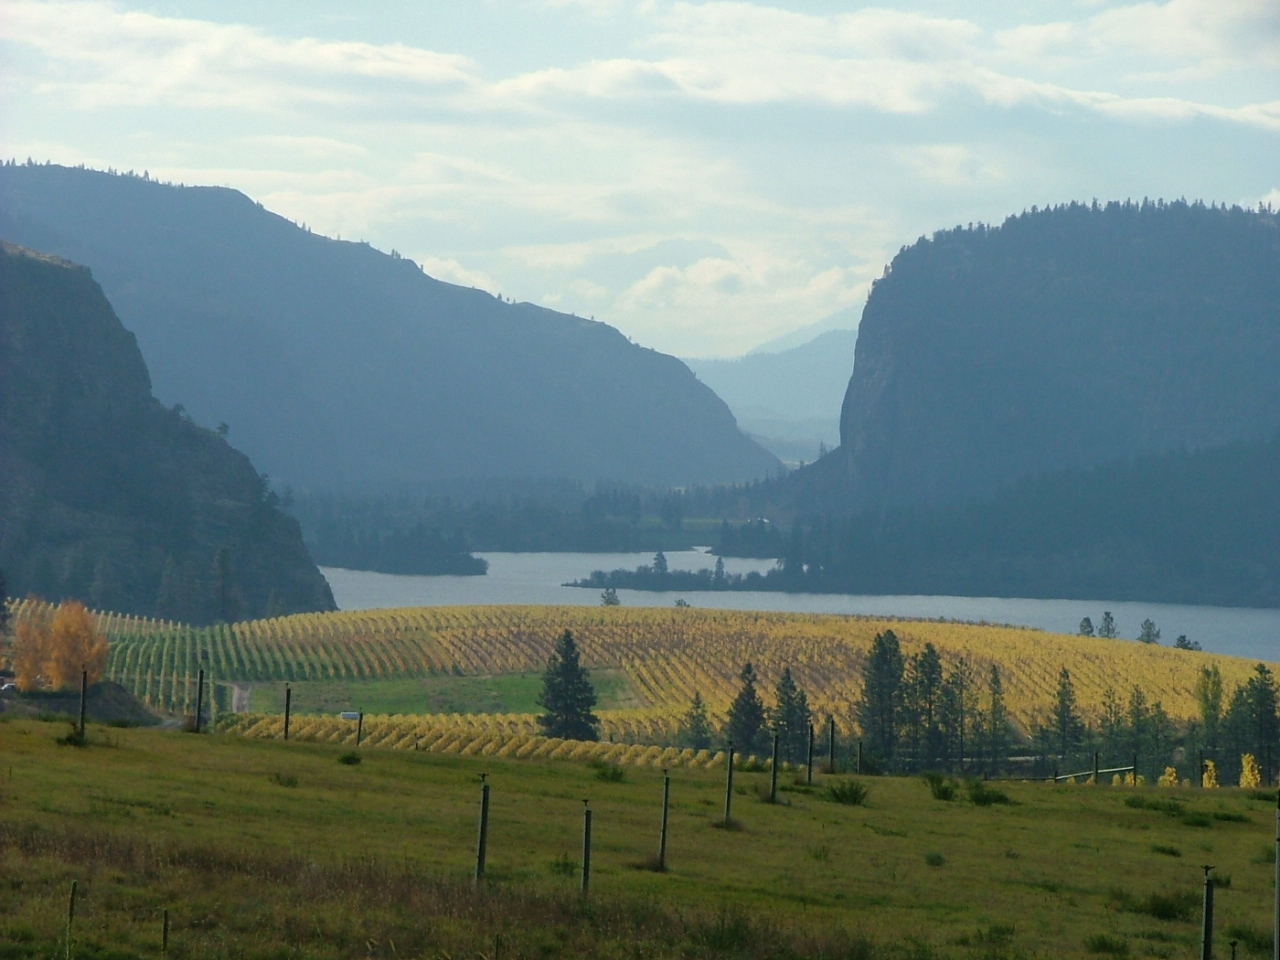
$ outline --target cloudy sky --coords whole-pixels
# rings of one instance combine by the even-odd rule
[[[933,230],[1073,199],[1184,197],[1251,205],[1280,202],[1280,3],[1275,0],[1176,0],[1122,4],[1095,0],[939,0],[860,7],[837,2],[680,3],[663,0],[474,0],[470,2],[169,0],[151,3],[0,1],[0,155],[135,170],[177,182],[232,185],[313,230],[399,250],[439,277],[608,321],[641,343],[684,356],[730,355],[844,309],[854,318],[870,282],[900,247]]]

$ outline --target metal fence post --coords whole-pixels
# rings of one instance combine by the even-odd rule
[[[198,672],[197,699],[195,719],[195,732],[200,734],[201,730],[203,710],[204,670],[202,667]]]
[[[360,746],[362,738],[363,718],[364,714],[362,710],[358,713],[357,725],[357,731],[356,748]]]
[[[291,708],[291,687],[286,684],[285,699],[284,724],[284,740],[288,741],[290,730]]]
[[[1203,867],[1204,875],[1203,912],[1201,950],[1201,960],[1212,960],[1213,917],[1214,903],[1214,883],[1211,873],[1212,867],[1207,865]]]

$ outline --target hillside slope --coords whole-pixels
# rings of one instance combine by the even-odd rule
[[[297,611],[334,609],[330,589],[306,553],[297,522],[281,513],[250,461],[219,436],[162,407],[151,395],[148,372],[133,336],[125,329],[86,268],[4,243],[0,248],[0,562],[15,596],[31,591],[49,598],[76,597],[100,607],[197,622]],[[226,548],[220,573],[214,560]]]
[[[0,235],[89,265],[129,329],[136,334],[162,402],[179,403],[201,424],[228,423],[237,444],[275,478],[295,485],[338,492],[389,490],[431,478],[562,477],[590,482],[603,478],[669,484],[754,478],[777,469],[777,460],[742,434],[727,406],[677,359],[637,346],[607,325],[434,280],[405,258],[312,234],[228,188],[170,186],[134,177],[54,166],[0,166]]]
[[[946,230],[903,250],[872,290],[860,325],[854,369],[843,404],[840,453],[813,473],[825,509],[845,511],[886,506],[953,502],[986,495],[1020,477],[1177,449],[1198,449],[1270,436],[1280,424],[1280,219],[1266,212],[1147,202],[1140,204],[1074,205],[1011,217],[1001,227]]]

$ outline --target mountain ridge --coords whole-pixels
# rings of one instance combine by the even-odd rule
[[[632,344],[614,327],[529,304],[507,304],[488,294],[430,278],[414,262],[356,243],[313,235],[236,191],[214,187],[174,187],[147,180],[63,167],[0,166],[0,232],[90,265],[144,351],[160,397],[181,404],[203,423],[229,423],[238,443],[280,481],[314,489],[394,489],[432,478],[524,476],[665,483],[711,482],[763,476],[778,469],[778,461],[742,434],[727,406],[677,359]]]

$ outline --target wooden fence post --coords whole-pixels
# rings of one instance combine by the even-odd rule
[[[197,699],[195,718],[195,732],[200,734],[201,730],[203,707],[204,670],[202,666],[198,672]]]
[[[487,854],[489,808],[490,804],[490,787],[487,783],[487,773],[481,773],[482,784],[480,816],[479,822],[475,874],[475,881],[477,885],[481,883],[484,876]]]
[[[1202,921],[1201,960],[1212,960],[1213,917],[1214,907],[1214,881],[1211,875],[1212,866],[1203,866],[1204,874],[1203,912]]]
[[[589,807],[589,801],[584,799],[583,847],[582,854],[581,893],[585,897],[589,891],[592,823],[592,812]]]
[[[724,826],[728,827],[731,823],[731,810],[733,791],[734,767],[734,745],[730,741],[727,746],[727,765],[726,786],[724,810]]]
[[[87,694],[87,669],[82,669],[82,681],[81,685],[78,736],[79,741],[83,744],[85,742],[86,732]]]
[[[769,803],[773,804],[777,802],[777,791],[779,756],[779,735],[775,732],[773,736],[772,745],[771,772]]]
[[[363,718],[363,711],[361,710],[358,715],[357,726],[357,733],[356,748],[360,746],[362,738]]]
[[[669,810],[670,777],[668,771],[664,769],[663,795],[660,840],[658,859],[658,872],[666,872],[666,854],[668,830]]]
[[[828,746],[829,758],[828,768],[830,773],[834,775],[836,772],[836,737],[834,716],[832,714],[829,718],[829,744]]]
[[[284,740],[288,742],[290,731],[291,709],[291,687],[287,683],[285,694],[284,727]]]
[[[72,954],[72,939],[78,881],[74,879],[71,884],[68,903],[66,925],[66,960],[71,960]]]

